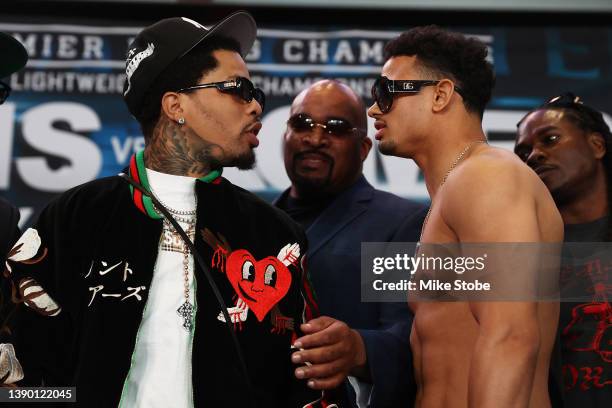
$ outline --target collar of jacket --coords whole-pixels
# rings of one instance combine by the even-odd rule
[[[151,191],[146,172],[144,160],[144,149],[134,154],[130,159],[129,172],[129,176],[142,185],[147,191]],[[142,194],[140,190],[134,189],[132,185],[129,185],[131,196],[134,203],[139,210],[151,218],[156,219],[160,219],[164,217],[161,214],[157,212],[150,197]],[[202,182],[215,184],[219,184],[221,180],[222,169],[211,171],[209,174],[197,179]]]

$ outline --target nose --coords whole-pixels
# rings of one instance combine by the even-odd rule
[[[547,157],[544,151],[542,151],[539,147],[535,146],[534,146],[532,150],[528,156],[526,162],[526,164],[532,167],[543,162],[544,162]]]
[[[249,114],[249,115],[256,116],[254,117],[259,117],[262,115],[263,111],[261,105],[257,102],[255,98],[253,98],[249,104],[248,102]]]
[[[378,106],[379,105],[375,102],[368,108],[367,113],[367,114],[369,117],[376,118],[382,115],[382,112]]]
[[[302,138],[305,144],[309,144],[314,147],[320,147],[318,146],[328,145],[329,141],[328,133],[326,132],[325,125],[315,123],[313,127],[309,130],[303,133]]]

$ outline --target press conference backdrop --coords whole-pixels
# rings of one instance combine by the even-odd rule
[[[124,57],[128,45],[141,26],[117,26],[114,20],[87,26],[79,22],[58,24],[50,18],[41,22],[0,22],[0,30],[12,34],[25,45],[31,58],[25,70],[7,79],[14,90],[9,101],[0,107],[0,194],[19,206],[22,213],[22,226],[30,223],[47,202],[66,189],[93,179],[117,174],[127,165],[131,154],[143,148],[144,140],[136,122],[129,114],[121,98],[124,80]],[[383,61],[383,45],[408,27],[394,27],[383,30],[364,30],[354,26],[319,26],[313,25],[297,30],[287,25],[263,26],[258,32],[258,38],[247,59],[253,82],[264,90],[268,101],[257,151],[257,167],[252,171],[225,170],[224,175],[233,182],[269,199],[289,185],[282,161],[281,142],[292,98],[308,85],[321,78],[336,78],[346,82],[370,103],[370,89]],[[605,112],[609,125],[612,112],[612,27],[529,27],[505,26],[449,27],[454,30],[479,38],[488,46],[497,77],[494,96],[484,116],[483,125],[492,145],[512,149],[517,120],[548,97],[570,89],[588,103]],[[374,148],[364,165],[364,174],[375,187],[407,197],[426,199],[426,189],[418,169],[411,161],[382,155]],[[371,138],[375,130],[370,119],[368,132]]]

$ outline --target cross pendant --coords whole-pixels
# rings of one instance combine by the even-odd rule
[[[177,310],[178,314],[183,318],[183,326],[187,331],[191,331],[193,324],[194,307],[186,300]]]

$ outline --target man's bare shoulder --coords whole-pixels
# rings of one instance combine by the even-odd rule
[[[500,149],[487,146],[478,150],[452,172],[447,181],[440,191],[441,215],[446,223],[460,239],[475,242],[532,242],[544,241],[558,242],[559,238],[560,217],[548,190],[536,173],[511,153]],[[551,230],[541,230],[539,225],[554,225]],[[474,220],[481,221],[474,224]]]
[[[446,183],[444,194],[446,198],[456,198],[455,195],[465,196],[474,195],[482,199],[488,196],[498,197],[510,195],[516,198],[533,196],[536,191],[545,187],[537,175],[513,153],[503,149],[490,146],[484,146],[476,151],[463,162],[459,164],[455,170],[451,172]]]

